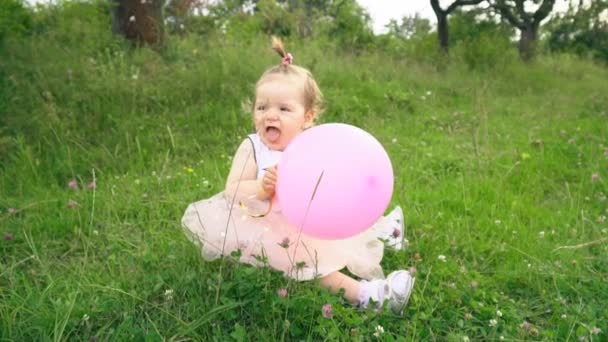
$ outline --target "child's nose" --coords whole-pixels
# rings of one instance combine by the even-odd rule
[[[274,121],[274,120],[278,120],[279,116],[279,112],[278,110],[270,109],[272,110],[268,110],[266,114],[266,119]]]

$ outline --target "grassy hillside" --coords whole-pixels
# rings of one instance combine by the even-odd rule
[[[0,54],[0,255],[0,340],[282,340],[369,340],[378,337],[383,340],[604,340],[608,331],[608,219],[608,69],[566,56],[542,57],[530,66],[511,60],[486,70],[470,70],[456,57],[441,64],[371,51],[353,55],[323,41],[285,42],[298,63],[313,70],[325,95],[328,107],[321,122],[346,122],[365,128],[383,143],[393,161],[396,177],[394,201],[405,209],[410,247],[400,252],[388,250],[382,264],[387,271],[415,266],[418,284],[403,317],[357,310],[312,282],[292,283],[268,269],[238,265],[228,260],[204,264],[196,248],[182,234],[179,221],[187,204],[221,191],[236,146],[252,129],[250,115],[242,110],[242,103],[252,96],[255,81],[268,66],[278,62],[264,36],[245,40],[199,37],[173,38],[164,52],[129,48],[103,31],[88,31],[85,19],[74,26],[53,28],[20,41],[7,39]],[[323,318],[321,307],[329,302],[333,307],[333,319]],[[288,288],[286,299],[276,295],[279,288]]]

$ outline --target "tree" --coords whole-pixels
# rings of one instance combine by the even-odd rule
[[[437,18],[437,28],[438,40],[440,49],[446,53],[449,51],[449,40],[448,19],[448,15],[452,12],[459,7],[464,6],[475,5],[480,4],[483,0],[456,0],[444,10],[441,7],[439,0],[430,0],[431,5],[435,14]]]
[[[112,29],[115,34],[120,34],[124,36],[129,40],[136,44],[148,44],[154,46],[161,46],[164,37],[162,9],[165,0],[112,0],[115,6],[112,12]]]
[[[577,7],[571,6],[565,14],[554,17],[547,23],[548,30],[547,46],[550,51],[555,52],[568,52],[575,53],[582,56],[589,56],[601,61],[608,63],[608,22],[601,17],[608,11],[608,0],[600,0],[591,3],[588,7],[580,5]]]
[[[520,31],[519,49],[520,57],[525,61],[529,61],[534,58],[538,34],[538,29],[542,21],[549,15],[553,8],[555,0],[530,0],[535,4],[541,3],[533,13],[526,12],[526,0],[489,0],[492,7],[498,11],[508,22]]]

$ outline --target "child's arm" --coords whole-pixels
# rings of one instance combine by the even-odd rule
[[[238,148],[233,158],[231,169],[226,182],[225,193],[231,196],[235,196],[239,199],[255,196],[260,199],[266,199],[269,197],[263,189],[261,182],[257,180],[257,165],[255,161],[253,147],[251,142],[249,139],[245,139]]]

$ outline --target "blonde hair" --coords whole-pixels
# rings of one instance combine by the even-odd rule
[[[281,64],[267,69],[256,83],[256,89],[269,77],[275,75],[293,76],[302,80],[304,84],[304,103],[306,112],[311,111],[314,113],[315,117],[323,112],[323,95],[310,71],[302,67],[289,63],[282,62]],[[278,53],[283,59],[292,57],[285,50],[282,42],[279,38],[272,36],[272,49]]]

